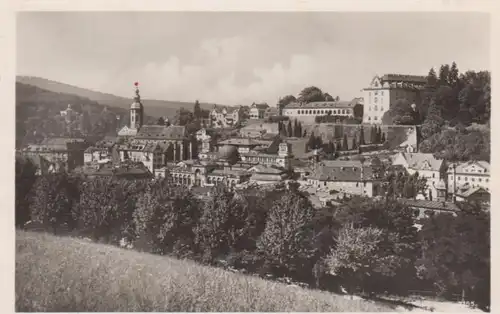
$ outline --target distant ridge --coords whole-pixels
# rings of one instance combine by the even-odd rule
[[[128,109],[132,100],[133,95],[129,98],[114,95],[107,93],[100,92],[87,89],[39,77],[31,76],[17,76],[16,81],[20,83],[37,87],[46,90],[58,93],[71,94],[89,99],[97,102],[102,105],[107,106]],[[191,102],[160,100],[142,99],[145,108],[146,114],[155,117],[166,116],[173,119],[178,109],[183,108],[192,111],[194,106],[195,99]],[[200,103],[201,109],[213,109],[214,103]],[[219,107],[224,105],[217,104],[218,108]]]

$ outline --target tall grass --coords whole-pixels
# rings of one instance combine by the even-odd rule
[[[224,312],[247,311],[257,312],[320,311],[334,312],[339,311],[357,312],[366,311],[392,311],[389,307],[365,300],[349,300],[335,294],[292,287],[250,276],[236,274],[219,269],[198,265],[193,262],[131,251],[70,238],[57,237],[46,234],[16,231],[16,311],[60,311],[96,311],[100,312],[123,311],[164,311],[169,312],[184,311]]]

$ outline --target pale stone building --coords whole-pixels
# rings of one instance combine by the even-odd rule
[[[335,116],[354,117],[355,113],[354,109],[356,105],[362,105],[362,102],[360,98],[356,98],[350,101],[325,101],[305,103],[294,102],[287,105],[282,109],[282,115],[288,117],[291,121],[296,120],[306,123],[314,123],[316,117],[328,115]]]
[[[363,123],[376,124],[381,124],[383,116],[395,102],[401,99],[405,99],[411,103],[420,103],[420,94],[426,83],[426,77],[424,76],[393,74],[386,74],[382,76],[375,76],[372,80],[369,86],[363,89],[364,110],[363,115]]]
[[[328,191],[334,191],[352,195],[361,195],[369,197],[373,197],[378,195],[380,190],[380,182],[374,175],[371,165],[365,165],[358,161],[342,161],[338,160],[328,161],[325,160],[316,164],[312,173],[307,178],[307,183],[319,189],[321,188]]]
[[[228,128],[236,126],[241,120],[241,106],[237,107],[229,107],[217,108],[214,104],[214,107],[210,113],[210,127],[215,128]]]
[[[265,103],[261,104],[259,104],[253,103],[250,108],[249,112],[250,116],[250,119],[254,120],[257,119],[264,119],[266,115],[265,116],[266,111],[269,107],[269,105]]]
[[[451,164],[447,169],[448,183],[448,192],[453,194],[465,186],[473,188],[477,187],[481,187],[489,192],[490,190],[490,164],[486,161],[469,161],[467,162]]]
[[[419,177],[427,178],[427,190],[425,194],[426,199],[431,200],[436,200],[442,197],[439,192],[441,183],[439,182],[445,180],[447,176],[443,175],[446,170],[444,160],[435,158],[433,154],[423,153],[405,153],[401,152],[393,156],[392,166],[402,166],[412,175],[418,171]]]

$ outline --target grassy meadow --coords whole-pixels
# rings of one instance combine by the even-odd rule
[[[233,273],[219,269],[198,265],[193,262],[131,251],[72,238],[58,237],[41,233],[16,231],[16,264],[15,275],[16,311],[26,312],[41,311],[58,312],[75,311],[82,312],[93,311],[102,312],[121,311],[125,312],[142,311],[154,311],[169,312],[182,311],[229,312],[246,311],[257,312],[322,311],[331,312],[394,311],[394,308],[367,300],[350,300],[336,294],[293,287],[251,276]]]

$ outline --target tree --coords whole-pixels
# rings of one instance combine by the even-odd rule
[[[402,125],[413,125],[418,124],[419,120],[419,113],[408,100],[404,99],[400,99],[395,102],[390,108],[389,110],[385,112],[382,118],[383,124],[389,125],[393,124]]]
[[[439,77],[438,81],[439,85],[444,86],[449,86],[450,84],[450,82],[448,81],[450,70],[450,66],[446,64],[447,65],[441,65],[439,72]]]
[[[29,158],[16,157],[15,164],[15,224],[17,227],[21,227],[30,220],[30,208],[31,198],[36,179],[36,171],[37,169],[34,163]]]
[[[282,122],[281,123],[281,127],[280,134],[281,136],[286,137],[288,134],[287,126]]]
[[[36,182],[34,186],[34,196],[31,205],[31,220],[40,222],[45,225],[51,227],[54,234],[64,225],[72,226],[73,224],[71,213],[71,208],[73,204],[76,193],[75,183],[68,177],[66,173],[62,173],[52,174],[41,176]]]
[[[290,120],[287,125],[287,136],[289,137],[293,137],[293,134],[292,123]]]
[[[224,187],[215,189],[210,198],[204,205],[204,209],[199,221],[199,225],[196,229],[196,242],[203,253],[203,259],[205,262],[212,263],[218,258],[228,253],[230,248],[234,246],[234,237],[233,233],[235,224],[235,221],[231,221],[235,211],[240,210],[240,205],[235,198],[235,194]]]
[[[178,110],[175,119],[175,123],[176,125],[185,126],[193,122],[194,120],[193,112],[183,108],[182,108]]]
[[[199,120],[202,118],[202,112],[199,101],[197,100],[196,99],[194,106],[193,113],[194,119]]]
[[[347,134],[344,134],[342,146],[344,150],[347,150],[345,151],[349,150],[348,143]]]
[[[324,101],[325,99],[323,92],[318,88],[314,86],[304,88],[300,93],[299,96],[298,101],[305,103],[313,102],[318,101]]]
[[[283,109],[285,107],[289,104],[294,102],[297,101],[296,97],[292,95],[287,95],[282,98],[279,99],[278,103],[278,107],[279,109]]]
[[[359,142],[360,146],[363,145],[367,144],[365,143],[364,134],[364,129],[362,125],[360,129]]]
[[[444,124],[444,119],[442,118],[442,114],[440,109],[433,100],[430,105],[428,110],[427,115],[421,128],[421,134],[424,139],[428,138],[434,134],[440,132]]]
[[[343,149],[342,145],[340,141],[337,141],[337,145],[336,150],[338,152],[343,150]]]
[[[375,138],[375,143],[380,144],[381,142],[381,132],[382,132],[380,127],[376,127]]]
[[[394,200],[375,200],[370,198],[354,197],[338,208],[335,213],[335,219],[342,225],[354,228],[377,228],[383,231],[383,238],[379,243],[379,250],[377,254],[378,263],[369,277],[365,277],[363,287],[365,291],[376,292],[382,292],[386,290],[392,293],[400,294],[411,289],[414,283],[415,273],[414,263],[419,250],[418,245],[418,233],[414,225],[415,221],[412,209]]]
[[[438,214],[423,220],[420,235],[420,240],[422,252],[416,264],[419,277],[430,282],[439,294],[446,296],[454,294],[461,294],[467,301],[471,301],[486,312],[490,309],[490,215],[476,206],[465,204],[456,217],[446,214]]]
[[[469,130],[465,129],[461,131],[457,129],[445,129],[440,132],[432,135],[423,141],[419,146],[421,151],[425,153],[432,153],[438,158],[442,158],[452,162],[472,160],[490,160],[490,151],[491,147],[490,142],[490,132],[487,130]]]
[[[335,101],[335,98],[330,95],[331,94],[325,93],[324,96],[324,100],[327,101]]]
[[[306,274],[310,276],[312,269],[311,258],[315,255],[316,251],[312,243],[313,235],[313,220],[315,211],[308,199],[297,191],[288,191],[273,203],[268,215],[265,228],[257,243],[257,248],[264,258],[266,264],[274,273],[279,275],[292,274]]]
[[[84,110],[82,114],[82,129],[81,129],[84,134],[89,134],[92,130],[92,126],[89,114],[87,110]]]
[[[309,139],[307,143],[308,148],[312,150],[317,148],[316,137],[314,133],[315,132],[311,132]]]
[[[296,134],[294,135],[298,138],[302,137],[303,134],[302,129],[302,125],[300,121],[298,121],[297,126],[297,130],[295,130]],[[304,129],[304,133],[305,135],[305,131]]]
[[[164,126],[165,124],[165,119],[162,117],[160,117],[157,122],[157,126],[158,125]]]
[[[382,144],[386,142],[386,137],[384,132],[382,132],[381,138],[381,142]]]
[[[133,199],[129,197],[127,189],[128,182],[110,177],[104,178],[96,178],[83,182],[80,187],[80,193],[79,202],[75,202],[72,211],[73,218],[77,221],[80,231],[96,240],[104,239],[107,244],[111,241],[117,243],[121,237],[123,231],[123,227],[131,220],[134,207]]]
[[[371,144],[375,144],[376,142],[376,128],[375,126],[371,126],[370,133],[370,142]]]
[[[163,254],[171,252],[180,257],[184,257],[195,251],[194,244],[195,236],[194,232],[201,209],[189,191],[183,187],[173,187],[164,183],[160,183],[149,187],[148,190],[139,197],[136,208],[133,214],[134,218],[135,232],[143,245],[152,252]]]
[[[336,245],[329,255],[324,259],[330,273],[343,277],[347,283],[348,290],[352,295],[358,287],[362,286],[364,277],[371,275],[383,260],[379,253],[380,249],[379,246],[382,241],[383,235],[383,231],[379,229],[370,227],[360,228],[354,228],[348,225],[340,230],[338,237],[336,239]]]
[[[426,89],[430,89],[432,90],[436,88],[438,84],[438,81],[436,73],[433,67],[429,71],[429,72],[426,79],[427,80],[426,85]]]
[[[382,181],[385,183],[383,187],[386,193],[386,198],[397,199],[402,197],[407,198],[413,198],[420,194],[425,194],[427,187],[427,178],[419,176],[418,172],[411,175],[406,171],[388,171],[382,175],[385,177]]]
[[[361,104],[356,104],[353,109],[353,114],[355,118],[362,118],[364,114],[364,106]]]
[[[459,71],[456,63],[454,62],[453,61],[450,69],[448,75],[447,81],[449,85],[453,87],[457,85],[459,81]]]
[[[352,140],[351,150],[357,149],[358,145],[357,147],[356,138],[357,137],[353,137]]]

